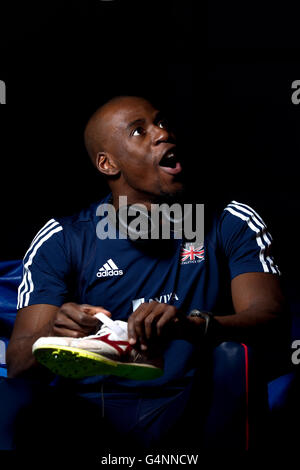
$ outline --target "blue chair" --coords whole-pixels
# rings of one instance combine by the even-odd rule
[[[297,451],[299,443],[298,442],[300,414],[300,403],[299,399],[300,385],[300,381],[299,366],[292,364],[292,354],[294,350],[291,347],[293,340],[300,340],[300,305],[298,281],[295,279],[289,279],[286,286],[284,287],[291,315],[290,344],[288,355],[288,363],[282,372],[270,380],[268,384],[269,410],[269,423],[270,447],[274,451],[286,453],[292,455]]]
[[[13,261],[4,261],[0,262],[0,377],[6,377],[7,375],[5,353],[12,330],[16,315],[17,295],[17,288],[21,280],[22,272],[22,262],[18,259]]]
[[[265,430],[266,417],[268,412],[273,409],[279,402],[282,407],[292,380],[287,376],[282,376],[268,384],[264,378],[257,372],[255,352],[246,345],[233,342],[225,342],[212,349],[212,369],[211,388],[208,400],[208,411],[205,419],[204,436],[208,448],[221,448],[225,450],[236,449],[245,450],[256,448],[259,443],[261,435]],[[0,377],[7,377],[5,352],[13,327],[16,314],[17,294],[17,288],[21,280],[22,272],[22,264],[20,260],[0,262]]]

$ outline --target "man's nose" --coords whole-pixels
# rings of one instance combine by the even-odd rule
[[[172,134],[167,128],[163,128],[158,126],[153,126],[153,141],[155,145],[157,145],[164,142],[169,142],[174,140],[171,136],[173,135]]]

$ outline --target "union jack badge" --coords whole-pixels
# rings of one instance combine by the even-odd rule
[[[203,245],[196,247],[193,244],[189,243],[185,243],[181,250],[181,264],[198,263],[204,260],[204,247]]]

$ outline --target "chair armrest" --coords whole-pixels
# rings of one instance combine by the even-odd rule
[[[239,449],[242,451],[257,448],[260,444],[265,429],[268,410],[267,382],[262,377],[254,349],[244,344],[233,342],[224,342],[213,349],[212,354],[213,365],[212,369],[210,402],[205,427],[205,433],[206,447],[223,449],[227,451]]]

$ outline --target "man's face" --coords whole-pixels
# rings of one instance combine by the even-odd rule
[[[117,163],[121,173],[122,194],[137,200],[146,195],[157,197],[165,195],[173,195],[182,190],[182,184],[180,180],[180,176],[182,169],[177,157],[175,137],[169,127],[167,122],[157,109],[144,99],[136,98],[125,98],[119,102],[112,105],[107,131],[110,135],[109,144],[109,151]]]

